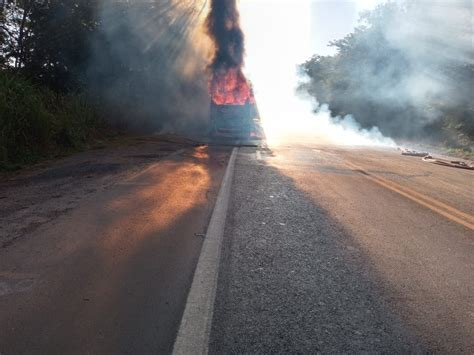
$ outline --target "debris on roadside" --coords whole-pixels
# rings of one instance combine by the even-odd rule
[[[474,170],[474,166],[473,163],[469,164],[463,161],[453,161],[445,159],[435,158],[429,155],[423,157],[422,161],[439,165],[458,168],[472,170]]]
[[[452,160],[432,157],[429,153],[421,151],[411,150],[407,148],[400,148],[399,146],[398,150],[400,150],[402,156],[408,156],[421,157],[424,162],[450,167],[465,169],[470,170],[474,170],[474,163],[458,160]]]
[[[401,155],[407,156],[424,157],[429,155],[429,153],[427,152],[421,152],[413,150],[412,150],[405,148],[399,148],[400,151],[401,149]]]

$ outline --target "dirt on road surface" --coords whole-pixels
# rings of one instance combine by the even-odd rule
[[[0,248],[5,248],[19,239],[32,234],[42,225],[46,224],[71,211],[82,201],[95,193],[105,190],[116,183],[140,171],[159,160],[184,149],[191,148],[198,144],[192,141],[172,136],[157,136],[153,137],[133,137],[127,138],[119,145],[114,144],[106,149],[85,152],[55,161],[48,161],[18,172],[0,174],[0,218],[2,222],[0,226]]]

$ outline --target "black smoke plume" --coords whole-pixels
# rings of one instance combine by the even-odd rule
[[[236,68],[242,68],[244,61],[244,35],[240,25],[240,19],[239,12],[237,8],[237,0],[212,0],[210,6],[210,10],[206,20],[206,30],[214,45],[214,53],[210,67],[212,70]]]

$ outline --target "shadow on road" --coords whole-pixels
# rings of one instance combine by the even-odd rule
[[[300,183],[288,176],[288,172],[262,161],[255,162],[253,150],[241,151],[236,167],[231,207],[229,212],[223,258],[221,262],[216,305],[211,336],[210,354],[267,353],[361,353],[408,353],[448,349],[460,351],[469,344],[469,331],[454,321],[451,329],[441,329],[441,333],[434,333],[430,323],[411,319],[404,308],[409,301],[402,289],[393,286],[375,266],[372,257],[362,248],[349,230],[343,225],[308,192],[303,190]],[[357,176],[357,172],[346,169],[342,176]],[[450,307],[432,299],[427,301],[444,308]],[[351,203],[342,199],[338,203]]]

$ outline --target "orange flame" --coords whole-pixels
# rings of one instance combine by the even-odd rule
[[[253,104],[255,101],[252,87],[239,68],[231,68],[229,69],[223,69],[214,71],[209,87],[211,98],[214,103],[218,105],[243,105],[247,103]]]

